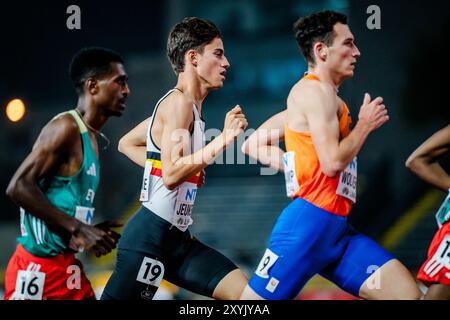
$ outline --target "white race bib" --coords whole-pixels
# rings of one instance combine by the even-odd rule
[[[193,219],[191,217],[196,195],[198,189],[196,185],[191,183],[183,183],[179,188],[175,208],[175,212],[173,218],[173,225],[183,232],[193,223]]]
[[[164,266],[162,262],[148,257],[144,257],[139,271],[136,280],[143,283],[157,287],[159,287],[164,275]]]
[[[339,178],[339,183],[336,192],[336,194],[344,197],[350,200],[354,203],[356,202],[357,180],[357,158],[355,157],[349,165],[345,169],[345,170],[341,172]]]
[[[291,151],[284,153],[282,157],[283,159],[286,188],[287,196],[290,197],[294,196],[298,191],[299,190],[299,186],[295,170],[295,152]]]
[[[28,235],[24,221],[25,219],[25,210],[22,208],[20,208],[20,222],[21,236],[24,237]]]
[[[436,214],[436,218],[439,228],[445,223],[450,220],[450,190],[449,188],[449,192],[446,198],[440,207]]]
[[[78,220],[86,224],[90,225],[92,222],[94,216],[94,212],[95,208],[80,206],[76,206],[75,217]]]
[[[145,163],[144,173],[143,178],[143,182],[142,182],[140,198],[139,200],[144,202],[149,200],[149,190],[150,178],[150,174],[152,167],[152,162],[147,160]]]
[[[42,300],[43,293],[45,280],[45,273],[39,271],[40,265],[32,263],[31,262],[27,269],[18,271],[15,291],[11,299],[22,300]]]
[[[91,225],[94,216],[94,212],[95,208],[79,206],[76,206],[75,217],[78,220],[86,224]],[[70,239],[69,244],[69,248],[70,248],[75,251],[79,252],[83,252],[85,248],[81,246],[75,241],[73,235]]]
[[[255,272],[256,275],[265,279],[269,278],[268,272],[278,259],[279,257],[273,252],[270,249],[266,249],[265,253],[260,262]]]

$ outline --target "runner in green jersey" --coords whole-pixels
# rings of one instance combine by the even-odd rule
[[[42,130],[30,153],[19,167],[9,183],[6,194],[20,207],[21,225],[21,235],[18,239],[18,246],[8,265],[5,277],[6,282],[5,299],[85,299],[94,297],[93,290],[82,269],[81,263],[75,258],[75,252],[84,250],[91,251],[97,256],[106,254],[115,248],[120,235],[111,229],[120,225],[114,222],[106,221],[95,226],[91,225],[94,212],[94,199],[99,181],[100,170],[96,135],[101,134],[99,130],[111,116],[122,116],[129,91],[122,58],[116,53],[110,50],[101,48],[85,48],[76,54],[71,63],[70,74],[78,94],[78,103],[74,110],[62,113],[53,118]]]

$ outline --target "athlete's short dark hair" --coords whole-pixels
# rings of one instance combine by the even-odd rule
[[[185,63],[184,57],[187,51],[193,49],[202,54],[205,46],[213,41],[217,37],[221,38],[221,33],[215,24],[211,21],[195,17],[187,17],[173,27],[169,35],[167,43],[167,55],[174,71],[177,75],[181,72],[184,71]]]
[[[86,80],[93,77],[96,78],[100,78],[108,74],[112,71],[112,67],[111,63],[116,62],[123,63],[123,60],[119,54],[109,49],[98,47],[88,47],[80,50],[74,55],[70,64],[69,73],[75,87],[76,92],[80,95],[84,93],[84,84]]]
[[[314,44],[318,42],[323,42],[328,46],[332,45],[335,37],[335,34],[333,29],[334,25],[338,23],[347,24],[347,16],[338,12],[327,10],[299,18],[293,25],[293,30],[298,44],[305,58],[308,63],[315,63],[313,48]]]

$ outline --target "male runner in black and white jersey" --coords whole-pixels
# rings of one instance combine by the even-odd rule
[[[192,222],[191,213],[198,187],[204,182],[203,169],[209,164],[246,129],[248,123],[239,105],[226,114],[223,133],[204,147],[204,123],[201,119],[202,103],[210,91],[221,88],[225,79],[225,74],[230,65],[224,54],[224,48],[220,32],[212,22],[197,18],[186,18],[175,26],[170,33],[167,46],[168,57],[178,78],[175,88],[169,91],[157,104],[151,116],[124,136],[119,143],[119,150],[140,166],[145,167],[141,195],[142,207],[127,224],[119,244],[116,266],[101,299],[151,299],[163,278],[179,286],[199,294],[217,299],[238,299],[247,281],[243,273],[225,256],[192,237],[188,229]]]

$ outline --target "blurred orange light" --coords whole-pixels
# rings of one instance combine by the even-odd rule
[[[21,120],[25,114],[26,110],[24,103],[19,99],[15,99],[10,101],[6,107],[6,114],[9,120],[13,122],[17,122]]]

